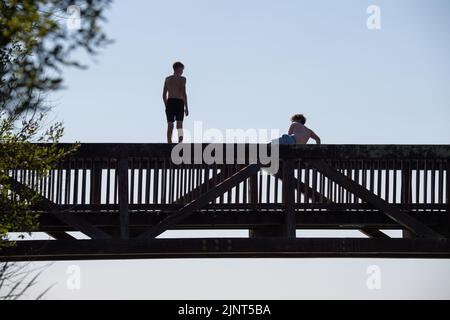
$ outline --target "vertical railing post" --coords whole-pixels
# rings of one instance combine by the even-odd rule
[[[411,166],[409,161],[407,161],[403,160],[402,162],[401,160],[402,165],[401,170],[402,177],[401,192],[401,203],[404,204],[410,204],[412,199],[412,171]]]
[[[284,228],[285,234],[288,238],[296,238],[296,220],[294,204],[295,204],[295,195],[294,186],[295,182],[294,171],[294,164],[293,160],[287,160],[283,161],[283,179],[282,188],[283,202],[285,210],[285,224]]]
[[[90,178],[90,204],[98,205],[101,203],[101,199],[102,171],[100,160],[92,160],[92,164]]]
[[[256,208],[256,204],[258,203],[258,180],[257,173],[249,178],[248,195],[248,200],[251,205],[252,203],[252,210]],[[258,237],[260,232],[256,229],[250,229],[249,232],[249,237],[252,238]]]
[[[257,208],[258,198],[258,180],[257,173],[249,178],[249,182],[248,195],[249,203],[252,204],[252,209],[256,209]]]
[[[404,205],[410,204],[412,201],[412,169],[408,160],[403,160],[400,162],[401,166],[401,204]],[[408,230],[403,230],[403,238],[413,238],[414,234]],[[394,173],[395,175],[395,171],[394,169]]]
[[[128,157],[123,157],[118,160],[118,190],[119,212],[119,234],[121,239],[129,239],[129,198],[128,175]]]
[[[445,184],[446,194],[445,198],[446,204],[447,224],[447,237],[450,237],[450,160],[447,159],[446,162],[445,171],[446,169],[446,180]]]

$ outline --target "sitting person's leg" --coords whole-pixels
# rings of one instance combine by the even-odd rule
[[[294,137],[287,134],[283,134],[280,138],[272,140],[272,143],[285,144],[296,144],[296,141]]]

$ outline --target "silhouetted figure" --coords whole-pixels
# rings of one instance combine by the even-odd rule
[[[186,78],[182,76],[184,69],[184,65],[180,62],[175,62],[173,65],[174,74],[166,78],[165,80],[163,92],[163,98],[168,125],[167,132],[167,142],[172,144],[172,139],[174,124],[175,120],[178,133],[178,141],[180,144],[183,140],[183,123],[184,115],[188,116],[189,114],[186,90]]]
[[[291,117],[292,123],[288,130],[288,134],[284,134],[283,136],[273,142],[283,144],[306,144],[310,138],[316,141],[317,144],[321,144],[320,137],[315,134],[312,130],[305,126],[306,120],[303,114],[297,114]]]

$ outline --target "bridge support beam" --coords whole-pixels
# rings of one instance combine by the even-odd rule
[[[279,237],[296,238],[296,214],[294,205],[295,203],[295,190],[294,165],[293,160],[285,160],[283,164],[282,172],[275,175],[275,177],[282,180],[282,197],[285,211],[285,215],[282,224],[278,226],[262,227],[249,230],[249,238]],[[250,203],[257,204],[258,202],[257,176],[250,177],[249,196]]]
[[[449,239],[450,237],[450,160],[447,160],[446,163],[446,197],[445,195],[446,201],[446,205],[447,211],[446,209],[447,221],[447,231],[446,235]]]
[[[119,237],[122,239],[129,239],[129,198],[128,175],[128,158],[121,158],[118,162],[118,179],[119,201]]]
[[[103,240],[52,241],[19,241],[15,247],[6,247],[0,251],[0,261],[47,261],[72,260],[125,259],[180,258],[309,258],[313,257],[322,258],[347,258],[351,257],[372,258],[450,258],[450,239],[385,239],[343,238],[304,238],[298,239],[276,238],[254,239],[224,238],[211,238],[207,239],[137,239],[123,240],[119,239]]]
[[[411,203],[412,199],[412,171],[410,165],[411,164],[407,162],[402,165],[401,172],[401,203]],[[403,229],[403,238],[409,239],[414,238],[414,233],[407,229]]]
[[[257,209],[258,199],[258,178],[256,174],[249,178],[248,195],[248,199],[250,204],[254,205],[253,208]],[[266,228],[261,228],[249,229],[249,237],[251,238],[270,237],[274,237],[279,235],[279,230],[276,230],[272,227],[264,227]]]
[[[95,159],[97,160],[92,160],[92,165],[90,175],[90,186],[91,190],[90,195],[91,195],[90,199],[90,203],[92,204],[96,204],[97,205],[101,203],[101,199],[102,177],[102,170],[100,160]]]
[[[294,164],[292,160],[285,160],[283,164],[283,187],[282,191],[283,201],[285,208],[285,224],[283,227],[285,236],[291,239],[296,238],[296,215],[294,207],[295,199],[295,189],[294,168]]]

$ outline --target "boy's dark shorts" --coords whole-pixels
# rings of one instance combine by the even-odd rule
[[[180,99],[171,98],[167,100],[167,102],[166,109],[165,109],[167,120],[168,122],[183,121],[184,117],[184,100]]]

